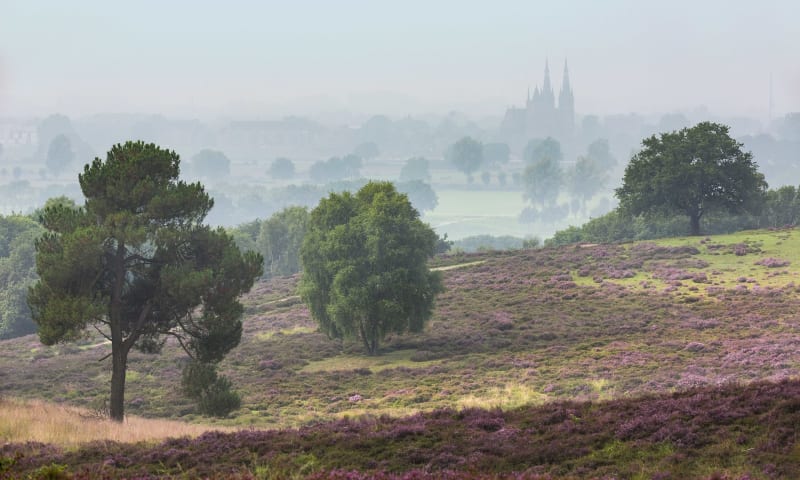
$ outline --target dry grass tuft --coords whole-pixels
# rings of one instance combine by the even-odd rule
[[[83,443],[94,441],[110,441],[127,442],[154,441],[172,437],[195,437],[209,430],[233,431],[235,429],[204,426],[174,421],[141,418],[133,416],[129,417],[121,424],[112,421],[91,410],[75,407],[56,404],[38,400],[24,400],[0,397],[0,443],[35,441],[54,444],[64,447],[75,447]]]

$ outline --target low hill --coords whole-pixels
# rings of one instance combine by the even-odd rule
[[[626,401],[643,396],[665,395],[688,390],[796,378],[800,369],[798,341],[800,330],[800,233],[794,230],[744,232],[736,235],[671,239],[620,245],[587,245],[446,257],[433,263],[443,270],[446,292],[440,296],[432,322],[422,334],[390,337],[379,357],[363,356],[360,345],[329,340],[319,333],[295,294],[296,276],[257,284],[247,297],[244,339],[220,366],[243,396],[242,408],[226,419],[212,420],[199,416],[177,388],[185,355],[173,344],[161,356],[131,355],[127,388],[127,413],[219,425],[282,428],[355,418],[362,415],[399,417],[443,409],[508,408],[568,402]],[[77,344],[44,347],[32,336],[0,342],[0,394],[83,405],[102,410],[110,379],[109,364],[99,361],[110,348],[94,338]]]

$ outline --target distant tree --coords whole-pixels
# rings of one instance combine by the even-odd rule
[[[570,194],[578,201],[580,211],[585,214],[587,201],[594,197],[605,185],[608,179],[607,173],[600,167],[596,161],[589,157],[579,157],[574,167],[567,176],[567,183]]]
[[[409,159],[408,159],[401,169],[399,177],[399,182],[406,182],[415,180],[419,180],[425,182],[430,182],[429,162],[427,159],[420,157],[414,157]]]
[[[451,250],[454,244],[454,241],[448,239],[447,233],[444,233],[443,236],[437,238],[435,250],[436,255],[444,254]]]
[[[309,175],[312,180],[318,183],[326,183],[355,177],[359,176],[362,165],[362,161],[360,157],[351,154],[344,157],[332,157],[325,161],[318,161],[313,164],[309,171]]]
[[[4,146],[1,142],[0,145],[0,157],[1,159],[4,151]]]
[[[305,207],[293,206],[285,209],[272,215],[269,219],[261,223],[257,241],[258,250],[264,258],[265,264],[264,276],[269,277],[290,275],[301,271],[300,256],[300,249],[309,223],[309,212]]]
[[[524,169],[522,181],[524,185],[524,198],[534,204],[550,207],[556,203],[563,180],[563,174],[558,161],[550,157],[545,156],[529,165]]]
[[[483,147],[480,142],[469,137],[464,137],[449,147],[448,154],[448,158],[456,167],[460,171],[467,175],[468,181],[471,183],[473,179],[472,174],[477,171],[483,162]]]
[[[646,138],[641,151],[634,155],[625,170],[622,186],[615,191],[624,211],[634,215],[670,212],[679,212],[689,217],[691,235],[699,235],[701,217],[711,209],[722,209],[730,211],[745,210],[759,200],[766,189],[766,183],[750,153],[741,151],[741,145],[728,135],[729,128],[724,125],[704,121],[693,127]]]
[[[177,154],[143,142],[130,142],[112,147],[104,161],[98,158],[84,168],[78,179],[87,202],[78,210],[59,205],[46,208],[41,221],[48,231],[36,243],[36,268],[40,279],[29,291],[28,302],[42,342],[47,345],[79,338],[91,325],[110,341],[112,364],[110,412],[112,420],[123,421],[126,370],[129,351],[134,347],[146,352],[159,352],[167,337],[174,337],[196,361],[213,365],[239,342],[242,330],[241,317],[243,309],[237,298],[249,289],[262,270],[262,258],[254,252],[241,253],[230,236],[220,229],[214,230],[200,223],[214,203],[199,183],[187,184],[178,180],[179,158]]]
[[[227,177],[230,173],[231,162],[223,152],[209,149],[204,149],[192,157],[190,165],[194,175],[208,179],[215,179]]]
[[[54,137],[50,143],[48,148],[46,160],[46,166],[54,175],[58,175],[66,169],[73,161],[75,156],[72,150],[71,143],[68,137],[60,134]]]
[[[381,340],[388,334],[409,331],[421,331],[432,312],[435,297],[442,289],[441,274],[428,270],[427,259],[434,254],[438,237],[428,226],[420,221],[418,212],[412,207],[406,195],[398,193],[389,182],[370,182],[354,195],[347,192],[340,194],[332,193],[312,211],[309,226],[301,251],[303,274],[300,285],[301,296],[323,332],[334,338],[352,338],[361,340],[369,354],[376,355]]]
[[[12,170],[12,176],[16,179],[22,178],[21,177],[23,172],[21,167],[17,166],[15,166]]]
[[[544,139],[534,139],[528,142],[525,148],[523,156],[526,164],[531,165],[541,161],[545,159],[549,159],[558,163],[563,160],[563,156],[559,142],[551,137],[548,137]]]
[[[438,206],[438,196],[430,185],[416,179],[415,181],[403,182],[398,183],[396,187],[399,192],[406,194],[414,207],[421,212],[433,210]]]
[[[34,242],[45,231],[39,223],[28,217],[20,215],[0,216],[0,339],[12,338],[36,332],[36,326],[32,320],[30,310],[26,303],[27,291],[36,279]]]
[[[370,160],[375,158],[380,155],[380,151],[377,144],[370,141],[357,145],[353,151],[353,154],[365,160]]]
[[[486,165],[497,166],[505,164],[510,160],[510,149],[508,145],[504,143],[488,143],[483,145],[483,158]]]
[[[359,176],[363,164],[360,156],[351,154],[342,157],[340,161],[333,164],[333,167],[339,169],[343,172],[343,178],[355,178]]]
[[[295,176],[295,165],[289,158],[279,157],[272,162],[269,169],[269,173],[272,178],[279,179],[289,179]]]
[[[608,142],[606,139],[597,139],[588,146],[587,151],[586,158],[591,159],[599,169],[607,172],[617,165],[617,159],[611,154]]]
[[[762,210],[761,216],[763,220],[762,224],[766,226],[773,227],[796,226],[800,221],[800,189],[790,186],[783,186],[776,189],[771,189],[766,192],[764,206]]]
[[[491,174],[487,171],[488,172],[483,172],[481,176],[481,181],[482,179],[483,184],[488,186],[491,180]]]

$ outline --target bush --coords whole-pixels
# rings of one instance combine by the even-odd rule
[[[196,401],[199,411],[203,414],[218,417],[225,417],[241,406],[241,399],[237,392],[231,390],[232,384],[226,377],[217,374],[215,365],[206,363],[192,362],[183,369],[182,382],[183,391],[186,395]]]
[[[204,390],[198,402],[198,407],[202,414],[218,417],[223,417],[227,416],[233,411],[237,409],[241,406],[241,399],[238,393],[231,390],[232,384],[226,377],[222,376],[216,379],[209,387]]]

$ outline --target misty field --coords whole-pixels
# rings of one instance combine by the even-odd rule
[[[522,224],[516,220],[525,206],[521,191],[481,190],[437,189],[439,205],[434,210],[423,214],[423,221],[430,224],[440,235],[446,232],[449,239],[460,239],[467,236],[478,235],[509,235],[523,237],[542,234],[535,232],[531,225]]]

